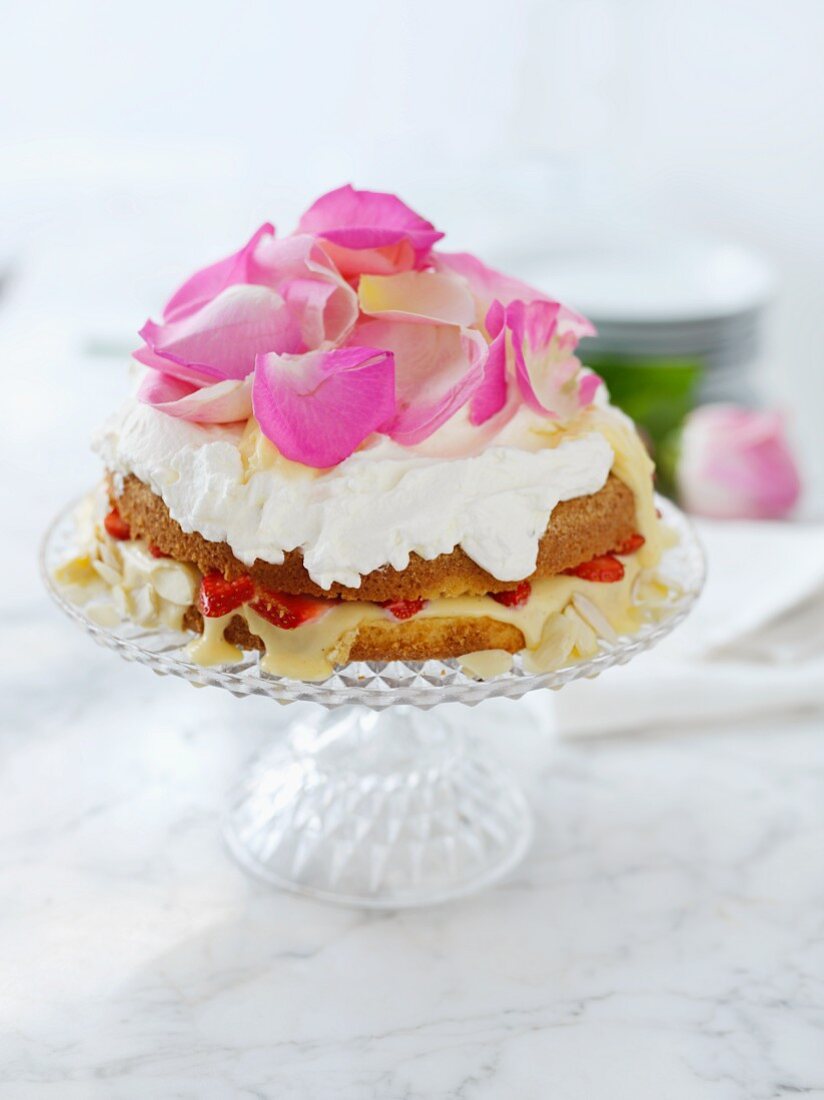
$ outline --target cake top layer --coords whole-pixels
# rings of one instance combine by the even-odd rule
[[[474,562],[501,581],[521,580],[534,572],[540,539],[557,503],[594,493],[605,485],[615,454],[602,429],[606,414],[619,432],[622,423],[604,411],[584,412],[565,430],[523,408],[475,454],[464,453],[465,428],[453,421],[431,436],[428,448],[406,448],[380,435],[333,468],[318,470],[286,459],[263,440],[256,424],[206,427],[175,420],[131,400],[105,424],[95,444],[108,470],[118,476],[135,475],[160,496],[181,528],[215,542],[226,542],[238,559],[250,566],[260,560],[280,565],[286,552],[301,547],[304,565],[314,582],[326,590],[334,583],[357,588],[363,575],[388,564],[403,571],[413,553],[429,561],[460,546]]]
[[[160,322],[147,321],[140,333],[144,343],[134,357],[147,368],[138,399],[170,417],[201,424],[242,423],[252,418],[281,455],[304,466],[321,469],[338,466],[381,434],[404,448],[422,446],[449,420],[465,423],[464,450],[475,451],[489,441],[525,406],[538,417],[564,423],[592,402],[601,381],[574,356],[579,338],[594,331],[585,319],[539,291],[490,268],[469,253],[447,253],[434,247],[444,235],[393,195],[344,187],[320,197],[303,215],[294,234],[278,239],[272,225],[265,223],[239,252],[194,274],[169,299]]]

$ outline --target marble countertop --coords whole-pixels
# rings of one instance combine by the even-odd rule
[[[558,1098],[766,1100],[799,1093],[824,1097],[824,798],[824,740],[819,720],[556,744],[542,729],[542,701],[489,703],[466,715],[522,776],[538,811],[537,842],[514,877],[485,894],[444,908],[376,915],[331,907],[274,891],[244,876],[222,848],[217,811],[244,758],[277,733],[291,713],[263,699],[242,700],[153,675],[97,648],[37,597],[5,655],[0,817],[3,871],[0,881],[0,1094],[17,1097],[340,1098]]]

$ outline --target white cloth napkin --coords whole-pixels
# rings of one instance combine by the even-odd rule
[[[707,588],[687,620],[653,650],[590,681],[574,682],[551,696],[555,726],[561,735],[596,734],[690,724],[809,709],[824,709],[824,525],[702,521],[696,525],[709,559]],[[546,710],[547,696],[537,692],[530,705]]]

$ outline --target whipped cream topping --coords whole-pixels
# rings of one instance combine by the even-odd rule
[[[479,565],[501,581],[520,580],[534,572],[540,540],[557,503],[596,492],[605,484],[614,460],[613,448],[599,430],[568,434],[524,407],[504,422],[480,452],[457,456],[449,442],[465,429],[457,416],[431,439],[452,456],[443,459],[421,449],[401,447],[382,435],[330,470],[317,470],[286,460],[250,426],[206,427],[173,418],[131,399],[108,420],[96,437],[95,448],[114,475],[134,474],[163,499],[172,517],[188,532],[197,532],[211,541],[225,541],[240,560],[249,566],[257,559],[280,565],[286,551],[302,548],[305,567],[316,584],[328,589],[335,582],[358,588],[362,575],[388,564],[402,571],[413,552],[428,560],[460,547]]]

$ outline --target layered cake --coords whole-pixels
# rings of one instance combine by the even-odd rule
[[[239,252],[197,272],[172,295],[159,321],[148,321],[140,332],[134,394],[99,432],[95,445],[105,467],[104,487],[87,506],[83,552],[60,569],[60,579],[101,618],[116,612],[150,628],[163,626],[192,632],[189,657],[203,664],[239,661],[245,650],[259,650],[263,671],[303,679],[323,679],[344,662],[459,658],[470,675],[495,675],[518,653],[528,669],[548,670],[595,654],[601,641],[636,631],[668,594],[657,573],[663,538],[653,499],[652,464],[632,424],[610,405],[602,383],[576,357],[577,342],[594,331],[583,317],[541,292],[484,265],[472,255],[441,250],[442,233],[395,196],[346,186],[317,199],[289,237],[264,224]]]

